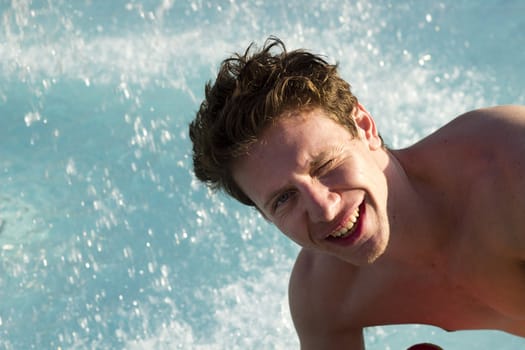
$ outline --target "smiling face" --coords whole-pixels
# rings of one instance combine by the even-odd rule
[[[387,187],[383,171],[388,159],[371,117],[360,105],[354,115],[360,137],[352,137],[347,129],[330,118],[320,109],[305,111],[281,118],[264,131],[259,141],[250,147],[249,154],[238,159],[233,168],[234,179],[249,198],[253,201],[264,216],[273,223],[286,235],[303,247],[323,250],[357,266],[372,262],[384,252],[388,241],[389,232],[386,211]]]

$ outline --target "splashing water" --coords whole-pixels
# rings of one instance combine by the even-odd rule
[[[0,345],[6,349],[50,348],[55,349],[289,349],[299,347],[287,307],[287,278],[298,249],[252,211],[219,194],[209,192],[193,178],[187,126],[202,99],[204,82],[213,78],[219,62],[231,53],[244,50],[252,40],[260,44],[271,34],[281,37],[290,49],[302,47],[325,54],[330,61],[339,62],[342,75],[351,82],[355,93],[373,113],[388,144],[396,148],[407,145],[466,110],[487,105],[525,102],[523,90],[525,56],[523,52],[524,6],[518,2],[493,1],[476,5],[456,2],[316,1],[307,3],[297,0],[279,2],[142,0],[116,1],[93,0],[79,1],[12,0],[0,3],[0,311]],[[523,341],[491,331],[450,336],[430,327],[414,326],[407,328],[395,326],[369,329],[365,336],[370,349],[398,349],[429,338],[449,349],[475,348],[517,348]]]

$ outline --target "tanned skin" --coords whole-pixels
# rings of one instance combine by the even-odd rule
[[[291,276],[289,294],[291,311],[302,349],[364,349],[363,328],[378,325],[412,323],[429,324],[448,330],[495,329],[525,337],[525,106],[503,106],[477,110],[462,115],[414,145],[404,149],[390,150],[383,147],[374,120],[361,104],[353,114],[360,136],[352,137],[345,128],[328,118],[320,108],[300,112],[280,119],[264,130],[261,139],[251,147],[249,154],[238,160],[233,171],[236,182],[257,206],[260,212],[290,238],[302,246]]]

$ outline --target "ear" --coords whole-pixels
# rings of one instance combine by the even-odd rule
[[[364,138],[368,143],[371,150],[375,150],[382,147],[382,141],[377,130],[375,123],[370,113],[366,110],[362,104],[358,103],[356,107],[357,107],[354,117],[359,134],[364,136]]]

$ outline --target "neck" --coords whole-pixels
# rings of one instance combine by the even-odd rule
[[[389,161],[385,170],[389,191],[389,197],[387,203],[387,211],[389,215],[390,236],[389,245],[385,253],[384,258],[415,266],[434,265],[443,258],[450,230],[450,216],[447,203],[443,200],[430,179],[418,176],[414,171],[409,160],[402,151],[388,151]]]

